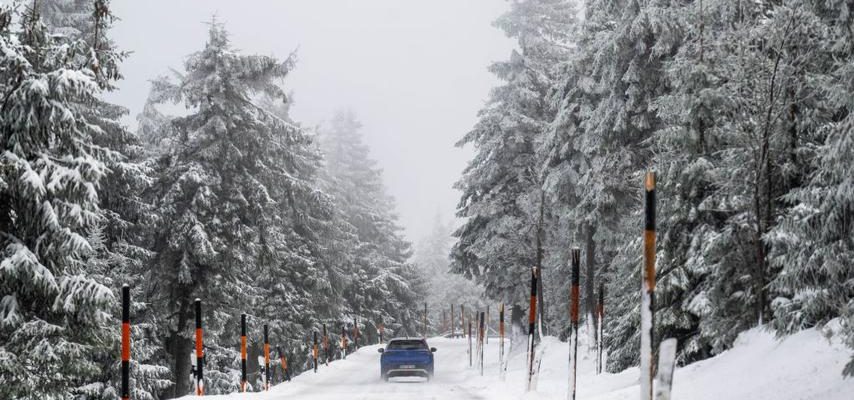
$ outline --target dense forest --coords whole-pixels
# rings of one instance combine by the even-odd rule
[[[392,200],[385,192],[381,175],[361,141],[360,123],[352,113],[342,111],[317,130],[307,130],[289,116],[289,101],[282,83],[295,65],[295,59],[242,54],[231,48],[225,27],[213,19],[207,40],[173,74],[155,79],[144,112],[138,116],[138,132],[130,132],[120,120],[128,111],[103,99],[122,77],[119,65],[129,55],[116,47],[109,36],[113,17],[108,0],[45,0],[7,4],[0,9],[0,131],[0,248],[0,399],[117,399],[121,286],[130,284],[133,302],[131,385],[133,399],[169,398],[190,393],[190,361],[193,344],[194,298],[202,299],[205,334],[206,394],[236,392],[239,382],[240,313],[249,315],[251,383],[256,385],[262,325],[269,325],[272,345],[283,350],[294,373],[305,370],[310,336],[326,325],[335,344],[341,332],[352,335],[356,323],[363,341],[376,342],[378,324],[384,324],[386,335],[406,335],[421,318],[415,314],[427,288],[409,261],[412,251],[399,230]],[[178,115],[166,115],[165,110],[186,110]]]
[[[263,326],[268,325],[275,358],[285,355],[294,374],[309,370],[312,334],[327,328],[331,344],[346,336],[351,346],[377,342],[380,326],[386,336],[421,335],[425,306],[434,333],[446,328],[451,304],[481,310],[504,303],[519,322],[528,304],[530,269],[538,267],[540,335],[568,336],[569,250],[581,248],[583,320],[593,326],[599,285],[604,284],[606,317],[601,339],[608,353],[607,369],[614,373],[638,364],[644,173],[657,173],[658,229],[655,338],[678,338],[677,361],[683,365],[730,349],[740,333],[760,325],[783,335],[833,322],[854,350],[854,34],[854,0],[683,0],[513,0],[494,25],[516,43],[510,57],[488,66],[498,81],[472,127],[457,143],[475,152],[455,186],[461,194],[455,222],[436,215],[433,231],[414,247],[405,239],[382,173],[364,141],[363,127],[353,111],[342,109],[314,128],[293,119],[287,79],[298,65],[295,53],[286,58],[242,53],[231,46],[226,26],[214,17],[207,25],[208,37],[179,65],[163,65],[138,116],[106,100],[122,79],[122,63],[133,49],[119,49],[110,35],[115,19],[108,0],[20,0],[0,8],[0,399],[119,399],[122,285],[131,286],[131,398],[154,400],[190,394],[196,298],[203,302],[205,394],[233,393],[240,389],[240,314],[248,315],[250,390],[258,389]],[[854,377],[854,359],[839,372]]]
[[[511,304],[527,304],[525,280],[534,266],[542,270],[543,325],[547,334],[567,335],[570,248],[582,250],[582,309],[592,323],[595,286],[606,283],[604,340],[609,352],[608,370],[616,372],[638,363],[643,215],[643,174],[650,169],[658,173],[658,243],[655,338],[677,337],[680,364],[707,358],[731,347],[739,332],[762,325],[783,335],[839,318],[847,343],[854,348],[854,116],[854,2],[797,0],[751,1],[590,0],[584,4],[566,0],[511,1],[510,10],[494,23],[518,44],[509,58],[490,67],[502,83],[493,89],[475,127],[458,142],[477,151],[456,186],[463,192],[457,213],[464,221],[452,251],[452,270],[481,283],[489,297]],[[843,371],[854,376],[854,360]]]

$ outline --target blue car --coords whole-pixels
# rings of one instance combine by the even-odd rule
[[[434,371],[434,353],[437,349],[428,347],[426,340],[422,338],[395,338],[390,341],[385,348],[377,349],[381,354],[381,377],[384,381],[388,381],[391,377],[414,376],[425,377],[428,381],[432,378]]]

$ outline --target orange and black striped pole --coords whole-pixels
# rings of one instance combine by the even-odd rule
[[[601,374],[604,368],[603,361],[603,357],[604,339],[603,335],[604,331],[603,327],[604,325],[604,282],[600,281],[597,311],[598,317],[597,319],[598,323],[597,329],[598,327],[597,356],[597,374]]]
[[[122,290],[122,322],[121,361],[121,396],[122,400],[130,400],[129,381],[130,351],[130,289],[128,285],[123,285]]]
[[[571,325],[571,329],[570,333],[571,337],[571,364],[570,368],[571,372],[570,377],[570,392],[567,396],[568,400],[574,400],[576,395],[577,375],[577,359],[579,308],[580,274],[580,249],[574,247],[571,251],[571,261],[572,265],[571,272],[570,314]]]
[[[529,324],[528,347],[528,370],[527,391],[532,390],[532,382],[534,373],[535,343],[534,338],[537,309],[537,289],[538,269],[533,266],[531,277],[531,285],[529,309]]]
[[[201,302],[200,298],[195,298],[195,308],[196,330],[195,334],[196,376],[196,394],[200,396],[204,395],[204,383],[203,366],[204,362],[203,339],[202,317]]]
[[[247,377],[247,318],[246,314],[241,314],[241,342],[240,346],[241,362],[241,391],[246,393]]]
[[[263,328],[264,340],[264,345],[263,349],[264,353],[264,382],[265,390],[269,390],[270,384],[270,355],[269,332],[268,325],[264,324]]]
[[[656,231],[655,210],[656,206],[655,191],[655,173],[650,171],[646,173],[644,182],[645,192],[645,208],[644,247],[643,251],[644,265],[642,270],[641,339],[640,365],[641,373],[640,387],[641,391],[641,400],[653,400],[653,380],[654,322],[654,314],[656,273],[655,269],[656,247]]]

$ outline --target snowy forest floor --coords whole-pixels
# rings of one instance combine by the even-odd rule
[[[467,340],[435,338],[428,341],[430,345],[438,348],[436,355],[436,375],[432,382],[424,382],[420,379],[401,379],[386,383],[380,380],[378,345],[364,347],[344,360],[320,368],[318,373],[307,372],[286,383],[275,386],[268,392],[209,397],[232,399],[284,400],[369,399],[385,400],[434,399],[546,400],[566,398],[568,367],[568,344],[553,338],[543,340],[546,349],[536,393],[525,393],[525,352],[513,352],[505,382],[498,379],[498,339],[490,339],[486,352],[484,377],[468,365]],[[836,337],[830,339],[813,328],[777,341],[771,333],[754,329],[741,334],[734,348],[715,357],[677,369],[674,380],[674,399],[782,400],[795,399],[849,400],[854,398],[854,379],[842,379],[841,370],[851,355]],[[577,399],[625,400],[638,398],[638,368],[632,368],[617,374],[594,374],[594,355],[584,345],[587,336],[581,333]]]

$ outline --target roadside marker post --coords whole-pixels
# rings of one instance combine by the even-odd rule
[[[121,345],[121,391],[120,395],[122,400],[130,400],[129,379],[130,357],[130,287],[127,285],[123,285],[122,290],[122,327],[121,332],[122,336]]]
[[[263,330],[263,335],[264,343],[263,347],[264,355],[264,372],[263,376],[265,391],[269,390],[270,384],[270,353],[269,336],[269,332],[268,325],[264,323]]]
[[[598,304],[597,309],[598,319],[597,317],[598,327],[598,337],[599,339],[597,343],[597,374],[601,374],[605,368],[604,367],[603,359],[604,341],[604,291],[604,283],[600,279]]]
[[[204,396],[204,377],[203,373],[204,365],[203,334],[202,321],[201,300],[198,298],[195,299],[195,317],[196,321],[195,344],[195,389],[197,396]]]
[[[641,301],[641,330],[640,369],[641,377],[640,382],[641,400],[653,400],[653,369],[655,312],[654,314],[656,274],[655,268],[656,250],[656,231],[655,210],[656,206],[655,191],[656,182],[654,172],[650,171],[646,173],[644,182],[645,192],[645,214],[643,258]]]
[[[580,276],[580,249],[574,247],[571,251],[571,261],[572,265],[571,272],[570,314],[571,327],[570,330],[570,366],[569,389],[567,396],[567,400],[575,400],[577,384],[578,332],[579,308]]]
[[[247,379],[247,316],[245,313],[241,315],[241,342],[240,346],[241,358],[241,391],[246,393]]]

